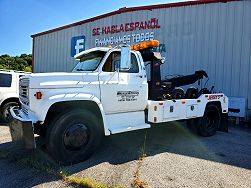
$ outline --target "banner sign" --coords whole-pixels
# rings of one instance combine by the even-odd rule
[[[157,18],[151,18],[150,20],[131,22],[113,25],[94,28],[92,30],[92,36],[95,37],[100,37],[95,39],[95,46],[100,46],[117,45],[123,43],[125,44],[130,43],[136,43],[144,41],[153,40],[154,38],[154,31],[149,31],[150,30],[157,29],[161,28],[161,27]],[[102,37],[100,36],[111,34],[116,34],[119,33],[124,33],[123,35],[118,35],[110,36],[106,37],[106,36]],[[137,33],[127,34],[125,33],[127,32],[134,32],[138,31]],[[144,30],[148,30],[148,31],[144,31]]]
[[[138,22],[134,22],[126,23],[118,25],[104,26],[102,28],[98,27],[99,28],[94,28],[92,31],[92,36],[97,36],[107,34],[113,34],[123,32],[135,31],[139,30],[154,29],[159,29],[160,27],[159,22],[158,24],[158,19],[154,18],[152,18],[149,20]]]

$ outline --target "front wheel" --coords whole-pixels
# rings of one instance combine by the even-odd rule
[[[60,115],[50,124],[47,130],[47,148],[53,157],[59,162],[67,165],[77,163],[86,160],[95,150],[99,145],[104,134],[103,129],[98,118],[94,114],[89,111],[81,109],[74,109]]]

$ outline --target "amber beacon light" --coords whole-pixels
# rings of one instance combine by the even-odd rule
[[[142,50],[149,48],[158,47],[160,43],[159,42],[158,40],[149,40],[151,41],[143,42],[139,43],[131,46],[131,50],[137,50],[135,51]]]

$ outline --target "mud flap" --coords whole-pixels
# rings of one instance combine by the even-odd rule
[[[20,121],[16,119],[13,118],[9,124],[10,132],[11,133],[12,141],[13,141],[23,146],[27,149],[32,149],[36,148],[36,146],[34,134],[33,126],[31,121]]]
[[[227,132],[228,132],[228,114],[227,113],[223,113],[222,116],[221,123],[218,131]]]

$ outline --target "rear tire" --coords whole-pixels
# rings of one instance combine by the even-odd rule
[[[11,120],[11,116],[10,111],[9,113],[10,108],[15,106],[19,107],[19,103],[17,102],[11,101],[13,102],[8,102],[5,104],[4,105],[0,112],[1,114],[1,116],[6,123],[7,123]]]
[[[100,125],[100,121],[98,119],[94,114],[87,110],[81,109],[74,109],[59,115],[55,120],[51,122],[47,130],[47,148],[52,156],[60,163],[66,165],[78,163],[87,159],[88,159],[95,150],[99,145],[104,135],[103,126]]]
[[[221,114],[219,109],[216,105],[212,104],[209,104],[206,108],[203,117],[199,118],[191,119],[187,121],[187,126],[194,132],[200,135],[201,136],[206,137],[213,136],[219,128],[221,121]]]

